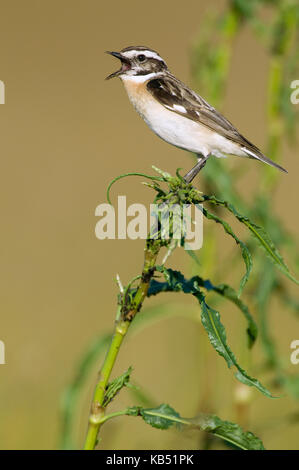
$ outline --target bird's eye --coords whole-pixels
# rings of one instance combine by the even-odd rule
[[[142,54],[141,54],[137,56],[138,61],[140,62],[144,62],[146,60],[146,56]]]

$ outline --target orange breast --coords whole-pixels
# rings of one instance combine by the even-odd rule
[[[153,99],[152,95],[149,93],[146,87],[146,83],[137,83],[132,80],[123,80],[123,83],[126,90],[129,98],[138,113],[144,116],[146,109],[150,104]]]

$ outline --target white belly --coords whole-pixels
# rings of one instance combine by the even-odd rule
[[[209,153],[209,147],[208,142],[210,131],[193,121],[167,109],[158,103],[154,104],[151,103],[141,115],[150,128],[162,139],[180,148],[188,150],[192,152],[201,153],[205,155]]]
[[[209,129],[203,125],[167,109],[153,98],[151,94],[146,90],[144,84],[139,85],[132,84],[130,80],[124,80],[124,84],[130,100],[137,111],[151,129],[163,140],[175,146],[189,151],[207,156],[212,153],[218,157],[223,157],[227,154],[241,155],[239,146]]]

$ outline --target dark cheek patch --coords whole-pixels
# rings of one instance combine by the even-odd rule
[[[166,63],[162,61],[157,59],[152,58],[148,58],[143,64],[136,64],[138,70],[137,75],[145,75],[151,73],[157,73],[167,69]]]

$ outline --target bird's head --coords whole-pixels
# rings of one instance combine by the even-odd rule
[[[109,75],[106,79],[109,79],[117,76],[123,79],[127,77],[139,76],[142,77],[153,74],[153,76],[167,70],[167,65],[157,52],[151,49],[141,46],[135,46],[122,49],[120,52],[111,52],[107,51],[107,53],[117,58],[121,61],[121,68],[117,71]]]

